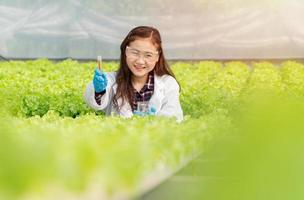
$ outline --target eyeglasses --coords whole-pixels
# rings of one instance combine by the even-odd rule
[[[126,49],[126,56],[132,59],[136,59],[140,58],[141,53],[143,55],[143,59],[147,62],[153,62],[157,60],[158,56],[159,55],[157,51],[155,52],[147,52],[149,51],[141,52],[140,50],[127,46]]]

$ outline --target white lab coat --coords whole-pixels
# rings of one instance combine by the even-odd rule
[[[154,92],[149,102],[149,106],[153,106],[156,110],[155,116],[159,116],[176,117],[177,122],[181,122],[183,119],[183,114],[180,103],[179,98],[179,86],[177,82],[173,77],[168,75],[158,76],[155,73],[154,80]],[[93,83],[89,83],[84,94],[84,100],[89,106],[95,110],[100,110],[104,111],[106,115],[117,114],[123,117],[129,118],[133,116],[132,110],[130,104],[125,101],[119,112],[115,109],[113,104],[112,99],[117,90],[116,77],[116,72],[109,72],[111,73],[106,73],[108,81],[108,84],[106,89],[106,93],[102,96],[101,101],[101,105],[98,105],[95,100],[95,93]],[[118,99],[118,103],[121,103],[122,99]]]

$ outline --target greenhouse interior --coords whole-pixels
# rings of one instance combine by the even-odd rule
[[[254,200],[304,200],[303,186],[304,182],[304,159],[298,154],[304,150],[304,0],[126,0],[122,1],[90,0],[45,1],[39,0],[0,0],[0,200],[51,200],[55,199],[74,200],[231,200],[239,199]]]

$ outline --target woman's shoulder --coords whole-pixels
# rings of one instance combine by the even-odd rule
[[[163,75],[160,76],[156,75],[155,74],[156,79],[157,79],[161,82],[166,86],[176,87],[179,88],[179,84],[178,84],[176,79],[172,76],[167,74]]]
[[[176,80],[173,76],[166,74],[159,76],[155,74],[156,79],[157,79],[164,82],[168,82],[169,80],[169,82],[176,81]]]
[[[109,81],[113,83],[116,81],[116,76],[117,72],[105,72]]]

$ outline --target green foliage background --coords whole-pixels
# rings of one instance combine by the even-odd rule
[[[184,121],[178,125],[174,119],[157,117],[135,117],[128,119],[112,116],[107,118],[101,113],[93,111],[84,104],[83,95],[86,86],[92,79],[95,63],[81,63],[71,60],[55,63],[45,59],[31,61],[13,61],[0,63],[0,102],[1,106],[0,115],[0,197],[7,199],[26,198],[39,196],[45,196],[53,199],[61,197],[66,194],[86,197],[93,185],[103,191],[106,196],[114,196],[118,193],[122,193],[128,196],[138,194],[143,180],[157,169],[168,169],[172,172],[185,161],[205,151],[217,141],[215,140],[242,128],[237,126],[242,121],[239,116],[253,117],[252,111],[268,110],[261,106],[270,100],[289,102],[297,101],[301,106],[304,93],[304,66],[300,63],[289,61],[284,62],[277,66],[267,62],[257,62],[250,65],[238,61],[225,63],[210,61],[182,63],[183,62],[171,63],[172,68],[182,88],[180,98],[185,117]],[[117,63],[104,63],[104,71],[112,71],[117,69]],[[271,119],[273,115],[264,115]],[[290,110],[298,108],[294,106]]]

